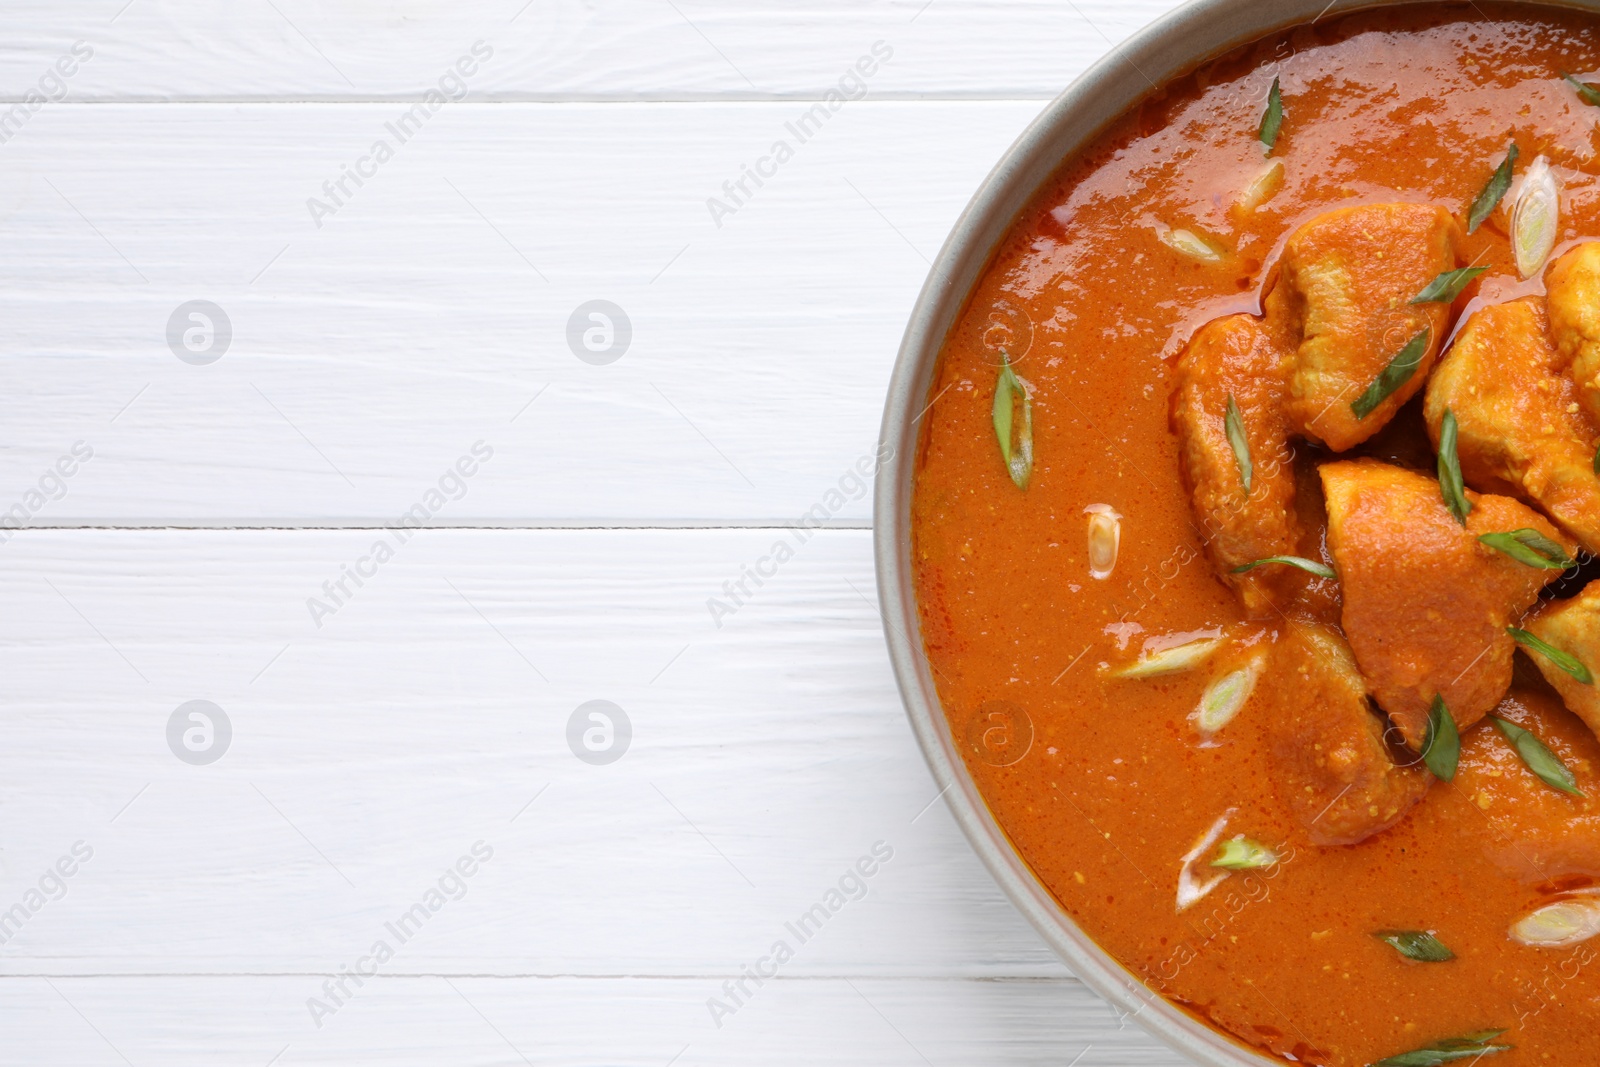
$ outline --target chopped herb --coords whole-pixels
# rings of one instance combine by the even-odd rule
[[[1600,107],[1600,91],[1583,82],[1569,73],[1561,72],[1561,77],[1575,89],[1581,100],[1587,104]]]
[[[1351,409],[1358,419],[1365,418],[1411,378],[1420,364],[1429,344],[1431,330],[1425,326],[1390,361],[1378,377],[1357,400],[1351,404]]]
[[[1466,495],[1457,452],[1457,421],[1451,410],[1447,408],[1441,422],[1437,467],[1442,496],[1447,508],[1460,525],[1464,526],[1473,506]]]
[[[1247,215],[1260,207],[1274,196],[1281,189],[1284,179],[1285,167],[1281,158],[1269,161],[1262,172],[1248,185],[1235,202],[1232,213],[1236,215],[1242,213]]]
[[[1237,574],[1246,572],[1263,565],[1272,564],[1290,565],[1322,578],[1334,579],[1338,576],[1331,568],[1323,564],[1299,556],[1274,556],[1243,564],[1232,569],[1231,573]]]
[[[1414,305],[1435,302],[1452,303],[1468,285],[1480,275],[1489,269],[1485,267],[1466,267],[1440,274],[1414,298],[1409,302]]]
[[[1479,535],[1477,539],[1482,543],[1496,549],[1520,563],[1535,568],[1564,570],[1575,564],[1560,545],[1531,528],[1523,528],[1508,532],[1496,532]]]
[[[1133,663],[1107,670],[1109,676],[1119,678],[1149,678],[1189,670],[1203,662],[1224,643],[1223,638],[1202,638],[1158,651],[1143,654]]]
[[[1083,513],[1089,516],[1087,523],[1088,566],[1091,577],[1097,580],[1109,578],[1115,568],[1119,554],[1122,517],[1109,504],[1095,503],[1084,508]]]
[[[1595,474],[1600,475],[1600,447],[1597,447],[1595,455],[1592,464],[1593,469]]]
[[[1209,866],[1231,870],[1253,870],[1270,866],[1278,862],[1279,856],[1274,850],[1242,835],[1223,842]]]
[[[1258,138],[1269,154],[1275,146],[1283,120],[1284,114],[1279,78],[1275,77],[1269,93],[1267,106],[1261,120],[1258,132]]]
[[[1158,239],[1172,249],[1192,259],[1206,263],[1218,263],[1224,259],[1224,250],[1218,241],[1197,230],[1177,228],[1158,231]]]
[[[1033,442],[1031,412],[1031,399],[1027,385],[1014,373],[1007,353],[1002,349],[1002,367],[997,380],[992,410],[993,423],[1004,463],[1013,482],[1020,489],[1026,490],[1030,478],[1033,461]],[[1021,421],[1014,419],[1016,402],[1021,399]]]
[[[1508,932],[1513,941],[1532,947],[1555,948],[1581,943],[1600,934],[1600,901],[1591,895],[1575,895],[1538,908],[1512,925]]]
[[[1242,418],[1232,393],[1227,396],[1225,419],[1225,430],[1230,445],[1234,453],[1246,495],[1251,492],[1253,469],[1249,449],[1249,445]]]
[[[1416,930],[1382,930],[1374,932],[1374,937],[1388,944],[1407,959],[1422,962],[1445,962],[1455,959],[1454,953],[1431,932]]]
[[[1531,278],[1544,265],[1555,245],[1560,224],[1560,191],[1556,177],[1545,157],[1541,155],[1527,169],[1511,212],[1512,249],[1519,274],[1523,279]]]
[[[1190,716],[1199,731],[1208,736],[1223,728],[1237,716],[1248,700],[1265,665],[1265,656],[1257,654],[1244,666],[1211,681],[1203,692],[1196,709]]]
[[[1567,766],[1536,736],[1529,731],[1507,720],[1491,715],[1490,718],[1501,732],[1512,744],[1528,768],[1545,783],[1560,791],[1577,796],[1585,796],[1577,787],[1575,777]]]
[[[1514,164],[1518,156],[1517,145],[1513,142],[1508,145],[1507,155],[1472,204],[1469,210],[1467,232],[1472,234],[1485,221],[1498,205],[1510,187]]]
[[[1588,667],[1575,657],[1547,643],[1528,631],[1513,627],[1507,627],[1507,633],[1526,648],[1539,653],[1560,669],[1573,677],[1582,684],[1593,685],[1593,677]]]
[[[1420,756],[1428,768],[1436,777],[1444,781],[1451,781],[1455,777],[1459,758],[1459,734],[1457,726],[1442,697],[1436,694],[1430,708],[1425,736]]]
[[[1481,1031],[1455,1038],[1445,1039],[1424,1047],[1377,1061],[1368,1067],[1438,1067],[1458,1060],[1471,1059],[1508,1050],[1515,1046],[1489,1043],[1495,1038],[1506,1032],[1502,1029]]]

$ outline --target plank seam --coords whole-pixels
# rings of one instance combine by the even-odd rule
[[[827,103],[827,97],[819,93],[745,93],[525,93],[475,95],[472,99],[458,102],[455,106],[470,104],[594,104],[617,105],[660,104],[793,103]],[[152,94],[130,94],[126,96],[79,98],[52,102],[53,107],[117,105],[183,105],[206,104],[245,105],[298,105],[302,104],[365,105],[414,104],[423,102],[423,95],[409,93],[390,96],[340,96],[316,94],[281,96],[250,94],[169,97]],[[891,91],[877,92],[857,103],[880,102],[1042,102],[1054,99],[1058,93],[1047,91]],[[25,103],[20,95],[4,94],[0,96],[0,107]]]
[[[801,530],[846,531],[871,531],[871,521],[835,521],[814,527],[763,521],[744,523],[731,522],[661,521],[650,523],[627,522],[607,523],[590,520],[547,520],[535,523],[497,522],[490,520],[473,520],[403,528],[410,532],[430,530],[491,531],[557,531],[562,532],[607,531],[673,532],[690,531],[748,531],[793,532]],[[221,520],[193,524],[164,522],[133,523],[69,522],[32,524],[4,529],[9,536],[30,532],[83,531],[174,531],[213,532],[230,530],[288,532],[390,531],[398,528],[392,525],[360,521],[256,524]]]
[[[644,974],[511,973],[453,972],[380,973],[366,977],[388,980],[451,979],[627,981],[680,981],[709,982],[739,977],[741,972],[731,971],[664,975]],[[810,983],[851,981],[944,982],[979,982],[995,984],[1045,984],[1082,985],[1081,980],[1072,975],[972,975],[841,973],[822,975],[779,975],[766,981],[785,983]],[[339,971],[310,971],[91,972],[66,974],[58,972],[22,972],[0,975],[0,981],[49,978],[82,979],[186,979],[202,977],[215,978],[311,978],[338,977]]]

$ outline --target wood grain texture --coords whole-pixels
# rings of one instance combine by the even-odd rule
[[[1076,0],[1065,5],[1034,0],[890,0],[864,4],[833,0],[755,6],[728,0],[630,0],[593,6],[580,0],[354,0],[336,5],[304,0],[214,6],[201,0],[101,0],[67,9],[38,0],[7,6],[11,46],[0,55],[0,92],[20,100],[76,41],[88,42],[94,56],[66,81],[69,99],[83,101],[419,99],[475,40],[485,41],[496,55],[471,82],[473,97],[486,100],[628,100],[821,97],[876,40],[887,41],[895,53],[873,93],[916,98],[1049,98],[1124,37],[1178,5],[1172,0]]]
[[[1074,980],[1001,896],[937,801],[894,692],[875,606],[867,495],[854,479],[870,461],[892,355],[929,263],[977,184],[1046,99],[1172,0],[893,0],[750,6],[725,0],[364,0],[213,5],[193,0],[102,0],[72,7],[22,0],[0,15],[0,305],[9,338],[0,365],[0,656],[9,744],[0,753],[0,1017],[7,1062],[78,1064],[1151,1064],[1181,1063]],[[568,317],[596,298],[620,304],[634,328],[626,354],[606,366],[580,361],[567,340]],[[568,719],[595,698],[623,707],[634,735],[621,760],[594,767],[569,748]],[[167,735],[176,709],[194,699],[219,705],[233,732],[224,757],[206,766],[179,760]],[[234,335],[211,365],[180,361],[168,341],[169,317],[193,299],[222,306]],[[879,843],[894,855],[803,944],[788,928]],[[795,955],[719,1028],[707,1005],[782,938]],[[307,1003],[382,941],[394,955],[318,1028]],[[796,554],[719,620],[707,609],[782,539]],[[811,110],[878,41],[891,54],[823,121]],[[479,40],[490,51],[436,112],[413,108]],[[735,201],[726,190],[782,139],[795,154]],[[406,515],[428,527],[650,527],[658,529],[385,529]],[[360,164],[373,172],[335,197],[323,189]],[[479,841],[493,856],[450,878]],[[784,530],[807,513],[830,531]]]
[[[885,659],[866,531],[818,532],[718,628],[706,602],[785,534],[766,531],[421,531],[317,627],[305,602],[363,556],[376,535],[366,531],[23,531],[5,546],[0,674],[8,678],[13,740],[0,758],[0,913],[80,838],[95,852],[60,901],[52,901],[3,945],[0,973],[328,972],[356,959],[480,838],[495,856],[388,969],[388,973],[659,975],[733,973],[762,954],[877,841],[895,856],[784,971],[784,975],[1053,976],[1065,974],[982,871],[940,804],[906,725]],[[567,746],[567,721],[580,703],[613,700],[632,721],[632,747],[609,767],[583,764]],[[175,708],[197,698],[220,705],[233,727],[223,759],[197,768],[175,758],[164,731]]]
[[[0,513],[14,506],[63,451],[82,439],[96,452],[63,496],[22,513],[26,524],[381,525],[404,513],[477,440],[496,451],[465,497],[432,514],[430,524],[793,522],[875,447],[885,384],[905,321],[933,254],[983,175],[1037,109],[1037,103],[862,103],[847,104],[803,145],[785,127],[804,112],[796,103],[604,105],[449,105],[403,145],[391,133],[397,105],[96,105],[42,113],[0,156],[14,179],[0,201],[0,306],[11,342],[0,362]],[[579,359],[568,344],[568,318],[590,299],[615,301],[632,321],[632,339],[621,359],[597,367]],[[232,324],[232,341],[217,362],[196,367],[174,356],[166,328],[176,308],[195,298],[217,303]],[[795,156],[718,227],[705,203],[780,137],[795,142]],[[397,143],[396,155],[317,227],[306,204],[381,137]],[[870,502],[859,494],[827,518],[865,526]]]
[[[691,1063],[747,1062],[762,1047],[767,1062],[1063,1062],[1093,1045],[1092,1063],[1172,1063],[1151,1040],[1068,977],[983,873],[939,803],[900,712],[884,657],[865,531],[818,532],[719,629],[705,612],[705,596],[771,546],[769,531],[428,531],[418,533],[318,630],[302,601],[372,538],[366,531],[22,531],[6,546],[0,650],[13,737],[0,761],[0,912],[23,903],[74,844],[93,852],[27,917],[10,919],[0,957],[0,1019],[21,1062],[103,1063],[192,1063],[219,1052],[261,1064],[287,1044],[284,1062],[519,1062],[505,1038],[535,1062],[666,1062],[688,1043]],[[598,696],[625,708],[634,738],[620,761],[593,767],[574,757],[564,733],[572,709]],[[216,702],[233,726],[227,753],[206,767],[179,761],[164,735],[172,710],[193,698]],[[853,898],[802,941],[790,926],[881,841],[894,851]],[[779,975],[717,1027],[706,1003],[783,939],[794,951]],[[477,842],[493,850],[422,922],[394,927]],[[344,1005],[325,998],[321,980],[359,969],[380,972]],[[313,1026],[308,997],[338,1008]],[[394,951],[380,967],[371,953],[380,940]]]
[[[968,980],[833,978],[772,981],[719,1029],[711,1023],[705,1001],[716,985],[709,979],[489,979],[473,977],[381,978],[369,982],[318,1030],[304,1002],[321,991],[319,976],[277,977],[109,979],[0,979],[8,1052],[18,1064],[211,1066],[220,1063],[281,1067],[316,1067],[378,1062],[401,1067],[620,1064],[685,1067],[762,1064],[828,1064],[900,1067],[973,1063],[1097,1067],[1165,1067],[1183,1062],[1125,1019],[1120,1030],[1108,1007],[1072,980]]]

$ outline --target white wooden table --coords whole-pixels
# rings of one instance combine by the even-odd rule
[[[755,5],[743,0],[238,0],[13,0],[0,15],[0,315],[0,527],[1,636],[6,733],[0,781],[0,1062],[85,1065],[530,1064],[1126,1064],[1177,1061],[1070,977],[1000,896],[936,799],[893,688],[874,605],[869,502],[850,472],[872,450],[893,352],[930,258],[986,171],[1045,101],[1116,42],[1169,7],[1167,0],[899,0]],[[715,620],[707,605],[819,502],[832,518],[732,614]],[[878,844],[893,855],[803,944],[792,924]],[[632,737],[595,757],[568,720],[594,699],[622,708]],[[782,941],[793,950],[774,978],[724,991]],[[611,301],[622,319],[568,321],[590,301]]]

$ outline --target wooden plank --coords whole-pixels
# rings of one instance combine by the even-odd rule
[[[0,56],[0,88],[11,101],[31,92],[79,101],[420,99],[479,40],[493,53],[465,81],[467,91],[480,100],[624,100],[821,97],[879,40],[893,52],[888,64],[870,80],[870,92],[886,97],[1051,97],[1115,43],[1177,5],[1173,0],[1083,0],[1065,5],[1025,0],[896,0],[867,4],[820,0],[803,5],[750,5],[731,0],[627,0],[595,6],[571,0],[369,0],[333,5],[304,0],[217,6],[197,0],[110,0],[68,7],[32,0],[7,6],[8,47]],[[80,42],[92,54],[58,82],[49,78],[54,62]]]
[[[480,440],[495,452],[461,497],[429,509],[429,524],[794,522],[874,450],[884,388],[905,319],[933,255],[983,174],[1039,106],[1031,102],[863,103],[848,104],[802,145],[788,128],[805,110],[795,103],[661,105],[453,105],[398,145],[395,105],[111,105],[54,109],[5,147],[6,193],[0,195],[0,306],[11,342],[0,362],[0,512],[26,524],[385,525],[410,509]],[[567,338],[573,313],[596,298],[620,304],[633,325],[630,345],[609,365],[581,361]],[[780,137],[794,142],[795,155],[731,215],[714,222],[706,203]],[[306,204],[379,138],[397,142],[396,155],[316,225]],[[195,299],[220,305],[232,329],[227,347],[180,311]],[[854,485],[826,520],[865,526],[870,500]],[[79,440],[94,456],[63,488],[47,472]],[[206,366],[180,360],[186,327],[221,356]]]
[[[330,973],[361,958],[481,840],[494,854],[416,930],[385,973],[608,976],[736,973],[794,935],[787,927],[840,884],[851,897],[784,967],[785,976],[1056,977],[1066,973],[993,885],[939,803],[904,719],[884,654],[866,531],[813,533],[718,628],[706,603],[786,535],[770,531],[419,531],[316,626],[306,602],[364,556],[375,535],[366,531],[100,531],[21,531],[7,544],[0,576],[0,674],[8,679],[9,742],[0,756],[0,974]],[[631,743],[617,762],[591,766],[569,747],[568,720],[591,700],[613,701],[631,721]],[[205,766],[179,759],[167,731],[180,705],[212,701],[232,725],[224,756]],[[10,930],[3,918],[79,840],[94,856]],[[846,874],[876,846],[894,853],[864,880]]]
[[[1170,2],[919,0],[777,8],[713,1],[399,0],[212,6],[188,0],[114,0],[70,9],[27,0],[7,7],[0,100],[65,94],[37,109],[0,105],[0,303],[12,342],[0,363],[0,589],[12,609],[0,626],[12,742],[0,759],[0,1015],[18,1063],[246,1063],[1180,1063],[1069,976],[998,892],[933,796],[884,661],[866,530],[623,530],[27,530],[5,526],[387,526],[608,526],[868,524],[864,491],[888,366],[926,265],[979,180],[1046,98]],[[596,298],[623,306],[635,335],[616,363],[583,362],[568,344],[568,317]],[[170,317],[193,299],[223,306],[234,334],[217,362],[179,360],[168,339]],[[594,699],[626,708],[633,737],[616,762],[585,762],[568,722]],[[780,975],[717,1027],[707,1002],[782,939],[795,943]],[[395,951],[365,988],[316,1026],[307,1001],[387,939]],[[719,224],[706,203],[781,139],[796,153]],[[788,131],[882,40],[874,70],[813,138]],[[411,111],[478,39],[486,43],[462,101]],[[381,138],[396,151],[361,187],[322,193]],[[832,889],[851,894],[865,888],[802,942],[789,926]],[[184,747],[184,728],[222,722],[231,732],[221,759]],[[756,588],[747,573],[782,538],[796,554]]]
[[[667,979],[489,979],[467,976],[370,979],[316,1028],[305,1003],[322,993],[318,976],[212,978],[17,978],[0,980],[8,1052],[20,1063],[213,1065],[220,1062],[284,1067],[378,1061],[395,1066],[603,1063],[664,1065],[831,1064],[914,1065],[957,1063],[1162,1067],[1184,1063],[1071,979],[1010,981],[846,978],[779,980],[767,983],[737,1014],[714,1027],[705,1004],[718,985],[714,975]]]

